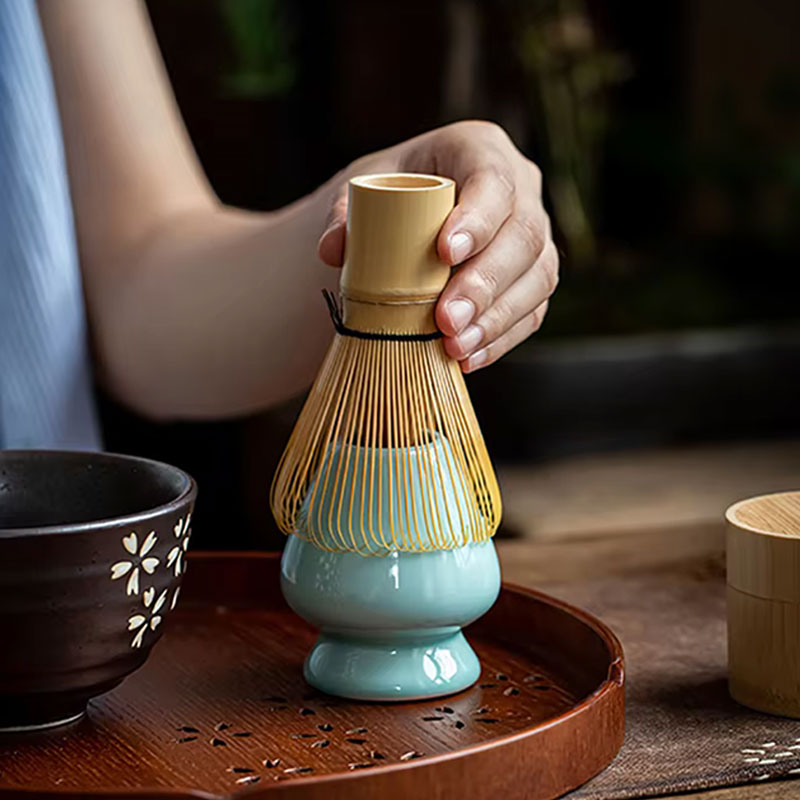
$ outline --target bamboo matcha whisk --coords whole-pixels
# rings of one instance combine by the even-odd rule
[[[327,295],[337,332],[288,443],[272,485],[271,507],[280,528],[328,550],[375,555],[395,551],[417,552],[456,548],[489,540],[498,526],[502,507],[496,479],[458,364],[447,356],[434,322],[434,307],[451,271],[437,256],[434,242],[454,203],[455,187],[451,180],[429,175],[397,174],[358,177],[350,181],[346,252],[340,285],[342,309]]]

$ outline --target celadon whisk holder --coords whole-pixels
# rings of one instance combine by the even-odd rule
[[[422,552],[392,552],[372,555],[323,549],[309,541],[291,535],[284,550],[281,573],[282,591],[293,610],[322,631],[304,665],[305,678],[312,686],[331,694],[366,700],[406,700],[428,698],[457,692],[473,684],[479,678],[480,663],[460,629],[486,612],[497,598],[500,586],[500,569],[492,540],[451,549]],[[329,495],[319,504],[318,534],[322,533],[333,545],[342,510]],[[462,513],[463,488],[451,482],[439,500],[442,519],[457,520]],[[414,448],[408,452],[410,480],[419,483],[422,470],[416,465],[421,458],[444,458],[445,443],[437,441],[427,449],[438,451],[438,457]],[[347,490],[360,486],[363,476],[357,465],[364,464],[338,448],[332,457],[343,464],[356,464],[347,475]],[[384,526],[391,525],[389,492],[380,499]],[[387,472],[396,454],[384,449],[381,467]],[[405,513],[422,513],[422,509],[395,509],[395,526]]]
[[[287,542],[282,561],[282,590],[288,602],[298,615],[322,630],[304,664],[304,676],[311,685],[327,693],[355,699],[379,701],[397,701],[430,698],[454,693],[470,687],[479,677],[481,664],[460,629],[486,612],[496,600],[500,584],[499,567],[493,542],[469,545],[461,549],[416,553],[397,553],[369,559],[355,553],[328,552],[294,536]]]
[[[321,632],[304,665],[305,678],[316,688],[343,697],[379,701],[423,699],[459,692],[478,680],[481,665],[460,629],[489,610],[500,590],[499,566],[492,539],[500,518],[501,501],[496,479],[458,364],[448,357],[435,323],[435,306],[451,270],[437,256],[436,239],[455,201],[454,182],[435,176],[396,174],[355,178],[350,183],[345,260],[340,283],[341,302],[328,298],[336,335],[296,424],[272,484],[271,505],[278,525],[289,537],[282,560],[282,592],[292,608]]]

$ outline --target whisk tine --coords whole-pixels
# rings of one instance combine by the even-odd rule
[[[450,363],[440,341],[389,341],[371,342],[337,335],[296,425],[276,475],[271,494],[273,512],[282,531],[307,539],[323,549],[373,554],[382,552],[450,549],[491,538],[499,522],[500,499],[494,474],[457,365]]]

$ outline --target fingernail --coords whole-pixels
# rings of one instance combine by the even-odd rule
[[[457,343],[462,352],[466,354],[471,352],[480,344],[483,339],[483,331],[478,325],[470,325],[461,335],[457,337]]]
[[[488,359],[488,353],[487,348],[483,348],[469,358],[467,362],[468,371],[472,371],[484,365]]]
[[[463,262],[471,254],[473,247],[473,240],[470,234],[462,232],[458,232],[451,235],[449,241],[452,263],[457,264]]]
[[[463,299],[458,299],[448,302],[446,308],[447,313],[450,317],[453,327],[456,333],[460,333],[471,321],[474,315],[474,306],[471,301]]]

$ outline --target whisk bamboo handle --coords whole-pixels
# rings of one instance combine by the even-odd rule
[[[426,333],[435,330],[433,315],[434,304],[449,278],[450,268],[439,259],[436,249],[437,236],[455,201],[455,186],[452,180],[436,176],[413,174],[389,174],[357,177],[350,181],[348,225],[344,265],[340,283],[345,325],[356,330],[401,333]]]

